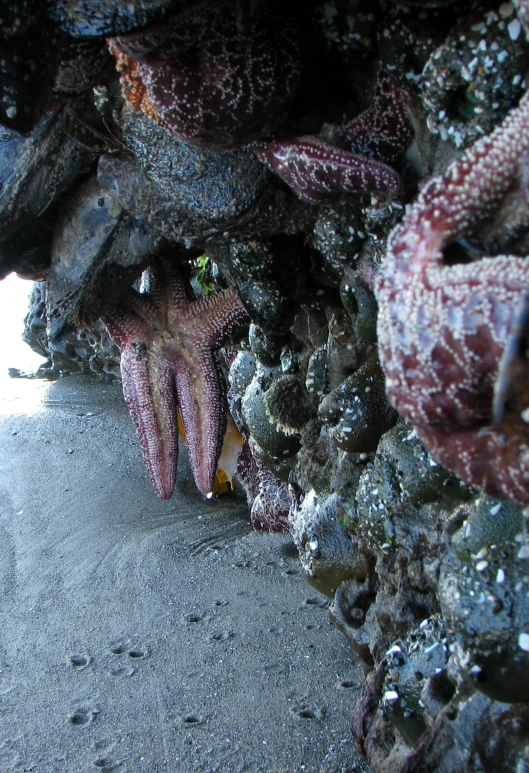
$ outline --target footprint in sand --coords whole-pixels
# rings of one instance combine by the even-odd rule
[[[74,709],[69,715],[68,720],[70,724],[76,727],[81,727],[86,726],[92,722],[98,715],[99,711],[96,709],[84,706],[81,706]]]
[[[110,675],[117,678],[120,678],[132,676],[135,672],[135,669],[131,666],[121,666],[110,670]]]
[[[139,661],[146,657],[147,653],[146,649],[138,646],[132,646],[130,640],[121,640],[110,646],[110,650],[113,656],[125,656],[133,661]],[[91,656],[87,654],[74,654],[70,656],[70,664],[73,669],[77,671],[81,671],[88,667],[92,662]],[[110,669],[111,676],[119,678],[131,676],[137,671],[132,665],[128,664],[120,663],[120,665]],[[85,724],[81,715],[77,719],[71,720],[73,724]]]
[[[119,641],[111,646],[111,650],[112,654],[117,655],[127,655],[134,659],[140,659],[146,657],[147,653],[145,649],[140,647],[136,647],[132,646],[129,640],[125,641]]]
[[[103,738],[93,744],[92,748],[98,754],[93,762],[94,768],[102,773],[110,773],[113,771],[120,771],[120,773],[125,773],[124,763],[116,760],[111,754],[117,745],[117,741],[107,738]]]
[[[70,655],[70,663],[75,670],[80,671],[86,668],[91,662],[91,656],[84,654],[78,655]]]
[[[133,648],[129,650],[128,651],[128,656],[134,659],[140,659],[145,657],[147,653],[143,650],[138,648]]]
[[[132,646],[129,640],[118,642],[111,646],[111,653],[116,656],[121,657],[125,656],[135,661],[139,661],[146,657],[147,652],[143,647]],[[132,665],[121,663],[120,665],[110,670],[110,674],[115,677],[121,678],[123,677],[132,676],[136,670]]]
[[[200,715],[196,714],[187,714],[182,717],[182,724],[187,727],[191,727],[200,725],[205,722],[205,718]]]
[[[124,771],[123,763],[119,762],[115,762],[111,757],[105,756],[100,756],[94,760],[93,764],[96,769],[102,773],[111,773],[115,771]]]
[[[117,741],[110,738],[103,738],[94,742],[92,748],[102,756],[107,755],[116,747]]]

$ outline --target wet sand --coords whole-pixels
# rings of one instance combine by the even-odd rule
[[[269,535],[252,532],[244,497],[231,497],[205,503],[194,487],[184,449],[180,456],[177,490],[169,502],[158,501],[147,478],[138,443],[118,385],[105,385],[85,377],[71,377],[52,384],[14,380],[0,394],[0,770],[42,773],[164,773],[305,771],[366,771],[349,733],[349,720],[363,675],[342,635],[329,624],[326,603],[303,579],[289,535]],[[25,393],[39,399],[26,415],[18,395]]]

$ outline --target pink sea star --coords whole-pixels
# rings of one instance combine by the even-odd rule
[[[115,342],[122,351],[121,366],[124,396],[137,430],[146,465],[154,488],[159,498],[170,499],[175,483],[178,452],[177,407],[180,413],[188,446],[190,463],[197,487],[208,498],[212,496],[216,469],[226,426],[227,405],[224,382],[213,353],[231,332],[246,319],[246,312],[235,290],[231,288],[197,301],[175,265],[166,259],[160,259],[149,269],[149,293],[139,293],[131,288],[121,303],[110,308],[102,318]]]
[[[529,391],[517,389],[517,399],[506,405],[500,424],[493,424],[493,396],[502,354],[516,328],[529,279],[528,258],[508,256],[488,257],[472,263],[449,266],[443,263],[443,249],[491,215],[521,174],[524,158],[529,150],[529,94],[525,95],[519,105],[491,135],[480,140],[449,168],[446,174],[426,185],[408,216],[390,235],[387,258],[376,280],[376,294],[380,310],[378,328],[381,362],[386,374],[389,401],[412,423],[433,457],[471,484],[492,495],[529,504],[529,427],[521,416],[529,404]]]

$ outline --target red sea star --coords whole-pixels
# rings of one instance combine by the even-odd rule
[[[519,176],[529,145],[529,94],[525,95],[501,126],[473,146],[441,177],[430,181],[407,217],[390,235],[387,258],[376,280],[376,294],[379,305],[379,340],[381,361],[386,374],[389,400],[414,426],[432,456],[472,485],[492,495],[529,504],[529,428],[521,415],[529,405],[528,391],[518,389],[515,402],[507,405],[499,425],[492,422],[494,390],[502,354],[515,330],[529,280],[529,259],[510,256],[487,257],[471,264],[443,265],[443,249],[492,214]]]
[[[139,293],[131,288],[122,303],[109,310],[102,318],[114,340],[122,351],[121,366],[124,396],[138,433],[145,461],[154,489],[159,497],[169,500],[175,484],[178,450],[177,407],[180,413],[186,436],[191,466],[197,487],[208,498],[212,496],[216,469],[226,427],[227,406],[224,382],[212,352],[246,317],[246,312],[235,290],[231,288],[200,300],[194,300],[190,287],[182,278],[176,266],[167,259],[159,259],[149,272],[149,293]]]

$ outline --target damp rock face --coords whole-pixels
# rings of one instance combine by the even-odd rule
[[[529,51],[512,4],[508,3],[492,11],[472,15],[464,19],[452,29],[446,40],[431,56],[424,69],[422,85],[429,129],[440,133],[443,139],[452,142],[457,147],[467,146],[494,127],[497,121],[497,113],[505,114],[523,92],[523,74],[527,65]]]
[[[290,526],[293,538],[299,553],[301,564],[309,582],[324,594],[333,597],[335,590],[348,580],[354,577],[364,579],[367,573],[367,567],[362,557],[355,549],[344,528],[339,524],[337,516],[338,508],[337,495],[331,496],[320,505],[313,491],[308,493],[299,509],[292,509]]]
[[[46,282],[39,282],[34,284],[29,301],[29,311],[24,321],[25,329],[23,337],[27,344],[38,354],[47,358],[47,362],[40,366],[38,373],[41,377],[53,379],[69,373],[93,373],[110,380],[120,378],[120,353],[105,327],[99,320],[89,328],[80,328],[70,325],[63,326],[58,334],[51,338],[47,332],[48,320],[46,308]]]
[[[264,189],[268,175],[253,153],[243,149],[221,155],[205,149],[195,148],[176,139],[146,117],[125,106],[120,118],[123,135],[127,146],[147,174],[171,200],[177,201],[197,218],[217,221],[233,219],[249,207]]]
[[[140,0],[128,3],[122,7],[106,0],[100,0],[94,3],[87,3],[82,0],[58,0],[50,5],[50,16],[63,31],[75,36],[87,36],[100,37],[127,33],[139,28],[160,21],[173,4],[170,0]]]
[[[442,611],[453,633],[461,668],[475,684],[476,688],[496,700],[508,703],[527,702],[527,666],[529,655],[527,632],[527,599],[525,573],[525,544],[514,541],[501,542],[482,549],[467,562],[461,563],[452,555],[446,557],[440,577],[439,596]]]
[[[11,129],[1,128],[0,176],[2,183],[0,202],[0,221],[2,232],[0,247],[0,274],[3,278],[12,271],[31,278],[45,276],[50,264],[51,240],[54,222],[58,215],[60,198],[68,192],[87,174],[97,157],[90,149],[92,137],[84,124],[76,119],[77,113],[87,115],[93,120],[96,114],[88,100],[72,101],[69,108],[64,106],[50,114],[43,115],[29,134],[22,136]]]
[[[514,502],[488,498],[442,467],[388,402],[377,337],[381,316],[376,281],[388,255],[388,239],[428,182],[514,110],[525,91],[528,59],[526,3],[519,3],[310,0],[301,17],[275,3],[133,1],[125,4],[55,0],[44,5],[22,1],[0,11],[0,277],[13,271],[36,280],[24,332],[29,345],[48,358],[42,376],[88,371],[119,379],[121,354],[101,320],[109,306],[130,300],[130,288],[156,295],[159,289],[148,286],[148,267],[161,259],[178,266],[195,297],[210,297],[229,287],[236,291],[249,319],[217,357],[238,437],[237,476],[247,495],[250,521],[257,530],[291,532],[307,580],[330,600],[330,616],[364,666],[366,679],[358,705],[351,707],[353,736],[375,773],[526,770],[529,766],[527,696],[529,639],[527,518]],[[526,159],[508,181],[508,191],[496,210],[446,249],[441,260],[455,273],[486,256],[529,257],[529,220]],[[510,360],[503,383],[507,409],[527,390],[526,322],[523,313],[509,342]],[[373,168],[399,182],[400,193],[337,191],[343,157],[373,182]],[[272,146],[281,178],[261,161]],[[392,298],[406,332],[407,310]],[[383,98],[388,82],[394,99]]]
[[[133,218],[118,205],[110,196],[105,194],[95,175],[74,193],[58,218],[51,247],[51,263],[46,282],[48,326],[48,335],[53,339],[68,319],[81,320],[86,314],[85,309],[95,302],[93,296],[98,285],[102,285],[106,270],[125,272],[141,264],[147,256],[159,250],[161,241],[147,224]]]

